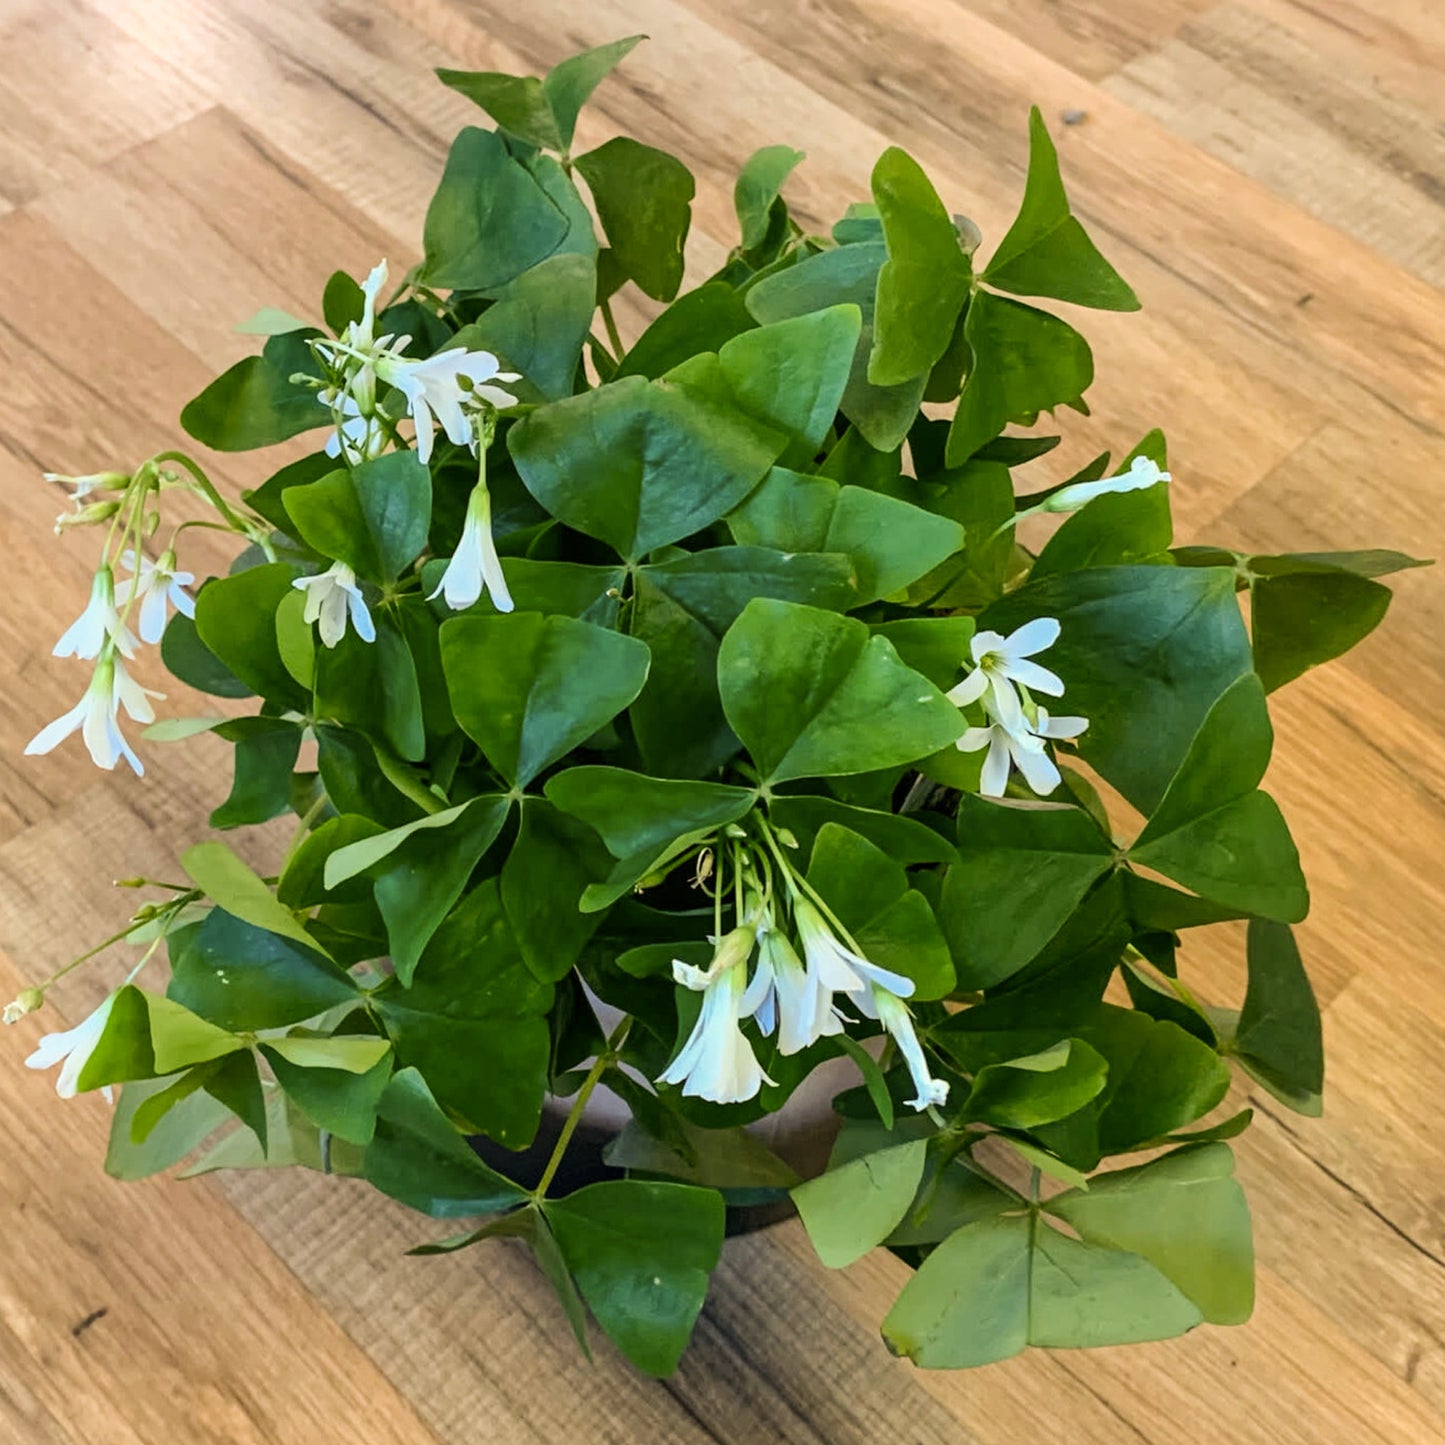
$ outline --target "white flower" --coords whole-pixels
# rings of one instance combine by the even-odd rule
[[[137,643],[134,636],[123,624],[115,606],[113,575],[109,565],[102,565],[95,573],[89,600],[82,613],[61,636],[53,649],[53,656],[95,660],[108,644],[114,645],[127,657],[134,657]]]
[[[376,632],[369,610],[357,585],[354,570],[338,560],[323,573],[294,580],[293,586],[307,593],[302,619],[309,624],[318,623],[321,640],[327,648],[335,648],[345,633],[348,615],[358,637],[368,643],[375,640]]]
[[[45,996],[43,991],[34,987],[24,989],[15,999],[6,1005],[0,1015],[0,1021],[7,1025],[11,1025],[44,1006]]]
[[[755,938],[755,929],[745,925],[719,940],[713,964],[705,971],[675,959],[674,976],[681,985],[703,992],[702,1005],[691,1033],[671,1065],[659,1076],[658,1082],[681,1085],[683,1094],[719,1103],[741,1103],[756,1097],[763,1082],[773,1083],[763,1070],[739,1024],[760,1002],[760,990],[746,988],[746,962]]]
[[[63,1061],[63,1066],[56,1083],[56,1091],[60,1097],[69,1099],[76,1095],[79,1077],[92,1055],[104,1031],[116,997],[113,993],[81,1023],[68,1031],[46,1034],[41,1038],[35,1052],[24,1061],[30,1069],[48,1069]],[[107,1085],[101,1090],[108,1103],[114,1099],[111,1088]]]
[[[1063,716],[1053,717],[1041,706],[1036,709],[1036,718],[1029,730],[1041,738],[1060,740],[1073,740],[1086,731],[1089,725],[1088,719],[1081,716]]]
[[[129,581],[125,599],[127,606],[139,599],[138,633],[143,642],[154,644],[161,640],[166,624],[168,603],[186,617],[194,617],[194,602],[184,588],[195,581],[191,572],[177,570],[175,551],[167,550],[157,562],[142,553],[137,561],[136,553],[128,549],[120,559],[124,566],[136,574]]]
[[[901,997],[910,997],[915,987],[911,979],[873,964],[842,943],[816,907],[804,897],[796,897],[793,902],[793,914],[803,948],[807,974],[829,1010],[833,1008],[832,995],[840,992],[855,999],[865,996],[874,983]],[[820,1028],[820,1032],[836,1032],[831,1029]]]
[[[912,996],[916,986],[912,980],[871,963],[841,943],[816,908],[804,898],[794,900],[794,915],[808,962],[808,970],[834,1019],[838,1015],[831,1002],[831,991],[843,992],[864,1016],[880,1021],[896,1041],[912,1075],[918,1096],[909,1102],[917,1111],[947,1102],[948,1084],[931,1078],[908,1010],[902,999]]]
[[[757,1010],[759,1026],[764,1034],[771,1034],[776,1021],[779,1052],[787,1057],[800,1052],[821,1037],[841,1033],[844,1021],[832,1002],[832,994],[819,986],[816,974],[808,971],[785,935],[770,927],[760,935],[760,960],[754,982],[763,977],[769,993]]]
[[[370,272],[360,288],[363,294],[364,306],[362,317],[350,323],[340,338],[361,350],[370,349],[375,343],[374,333],[376,314],[377,299],[388,278],[388,262],[383,258]]]
[[[98,525],[114,517],[120,510],[121,500],[112,498],[81,505],[77,504],[75,511],[57,515],[53,529],[57,537],[72,528]]]
[[[455,611],[475,604],[485,588],[498,612],[511,612],[514,607],[491,532],[489,494],[485,484],[479,483],[471,492],[460,540],[436,588],[428,600],[443,593],[448,606]]]
[[[1171,473],[1162,470],[1148,457],[1136,456],[1127,471],[1111,477],[1066,485],[1050,495],[1033,510],[1052,513],[1072,512],[1099,496],[1111,493],[1122,493],[1149,488],[1159,483],[1169,483],[1172,479]]]
[[[930,1107],[943,1106],[947,1101],[950,1086],[946,1081],[934,1079],[931,1075],[908,1008],[893,992],[874,986],[867,997],[857,1000],[860,1011],[880,1022],[895,1041],[912,1077],[917,1096],[908,1101],[911,1107],[920,1112]]]
[[[455,346],[423,360],[411,360],[400,355],[401,341],[394,350],[378,351],[374,363],[376,375],[402,392],[416,428],[417,457],[425,464],[431,456],[436,425],[440,425],[450,442],[471,449],[475,445],[471,409],[464,403],[477,398],[501,410],[516,404],[515,396],[489,383],[493,381],[512,382],[520,379],[520,374],[500,371],[496,355]]]
[[[1051,718],[1045,709],[1038,707],[1036,720],[1031,726],[1025,718],[1020,728],[1012,730],[996,719],[989,726],[968,728],[955,744],[960,751],[973,752],[988,747],[980,782],[980,794],[989,797],[1000,797],[1004,794],[1011,765],[1021,773],[1030,788],[1041,796],[1051,793],[1060,783],[1060,772],[1044,747],[1044,739],[1072,739],[1087,729],[1088,719],[1075,716]]]
[[[123,660],[111,646],[102,652],[85,694],[76,706],[41,730],[24,749],[26,755],[47,754],[74,732],[79,730],[96,766],[112,771],[123,756],[138,776],[145,772],[142,765],[122,734],[119,725],[119,711],[122,707],[132,720],[147,724],[155,720],[149,698],[162,698],[163,694],[144,688],[128,675]]]
[[[715,952],[707,970],[674,959],[672,972],[678,984],[703,994],[702,1006],[690,1036],[659,1081],[683,1085],[683,1093],[721,1103],[742,1102],[755,1096],[764,1081],[772,1082],[762,1070],[740,1024],[764,1004],[768,981],[760,971],[746,987],[747,963],[757,939],[757,926],[750,921],[713,940]]]
[[[1024,711],[1015,684],[1054,696],[1061,696],[1065,687],[1057,675],[1029,659],[1049,647],[1058,639],[1061,629],[1057,619],[1040,617],[1022,625],[1007,637],[992,631],[977,632],[970,641],[974,669],[946,695],[961,708],[987,695],[985,703],[988,710],[1006,729],[1022,731]]]

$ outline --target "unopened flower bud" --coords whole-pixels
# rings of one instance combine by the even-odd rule
[[[27,988],[20,993],[15,1000],[5,1006],[0,1016],[0,1021],[7,1025],[14,1024],[27,1015],[40,1009],[44,1005],[45,997],[42,990],[34,988]]]
[[[120,510],[120,501],[115,499],[110,499],[81,506],[75,512],[61,514],[57,517],[54,530],[57,536],[71,528],[98,524],[111,518]]]
[[[1172,477],[1170,473],[1161,469],[1153,460],[1145,456],[1137,456],[1125,472],[1091,481],[1070,483],[1053,492],[1039,504],[1037,510],[1047,513],[1067,513],[1075,511],[1099,496],[1147,489],[1157,484],[1170,482]]]
[[[63,484],[72,488],[73,496],[78,499],[97,491],[124,490],[129,484],[131,479],[127,474],[116,471],[105,471],[97,473],[75,476],[47,472],[43,473],[44,481]]]

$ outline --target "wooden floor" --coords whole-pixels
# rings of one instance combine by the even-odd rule
[[[446,144],[470,107],[429,78],[432,65],[534,70],[587,43],[650,32],[583,126],[588,143],[621,129],[682,154],[700,176],[693,271],[703,275],[730,240],[733,168],[761,143],[800,142],[811,154],[793,190],[815,223],[865,193],[872,158],[894,140],[920,156],[950,200],[997,239],[1021,188],[1027,103],[1084,117],[1056,131],[1076,209],[1146,303],[1143,317],[1089,316],[1102,376],[1054,472],[1162,424],[1169,432],[1181,533],[1258,550],[1376,545],[1445,553],[1445,15],[1437,0],[296,0],[0,0],[0,659],[0,996],[119,925],[112,876],[165,871],[225,791],[221,751],[207,738],[173,747],[143,783],[19,749],[78,689],[78,673],[46,655],[86,588],[88,539],[50,536],[60,501],[38,474],[128,464],[176,438],[178,405],[248,346],[230,327],[266,302],[308,314],[330,269],[411,260]],[[833,1276],[815,1264],[797,1227],[731,1242],[689,1356],[672,1382],[645,1381],[607,1350],[588,1368],[528,1261],[503,1245],[437,1261],[402,1257],[430,1224],[346,1183],[281,1172],[214,1183],[117,1185],[100,1172],[108,1110],[96,1096],[65,1105],[19,1063],[42,1024],[29,1019],[0,1038],[0,1445],[369,1445],[657,1442],[824,1445],[1141,1441],[1319,1445],[1445,1441],[1445,736],[1445,576],[1409,573],[1386,625],[1346,663],[1302,679],[1280,696],[1273,787],[1293,822],[1317,900],[1300,937],[1326,1009],[1329,1080],[1323,1121],[1284,1116],[1268,1098],[1239,1155],[1258,1224],[1259,1307],[1249,1326],[1131,1350],[1030,1356],[966,1375],[925,1375],[887,1357],[874,1329],[904,1270],[881,1253]],[[1191,945],[1186,966],[1206,997],[1237,1002],[1239,937],[1224,929]],[[56,991],[60,1014],[77,1019],[115,976],[104,968]],[[249,459],[228,457],[219,469],[238,486],[258,479]]]

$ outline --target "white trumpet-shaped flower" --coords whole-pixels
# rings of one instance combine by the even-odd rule
[[[42,1070],[63,1064],[56,1082],[56,1093],[66,1100],[76,1095],[80,1076],[104,1033],[116,997],[114,993],[79,1024],[67,1031],[47,1034],[41,1038],[35,1051],[24,1062],[31,1069]],[[101,1091],[108,1102],[113,1102],[113,1091],[107,1084]]]
[[[1043,500],[1035,510],[1050,513],[1073,512],[1101,495],[1123,493],[1150,488],[1160,483],[1169,483],[1172,479],[1171,473],[1161,469],[1152,459],[1141,455],[1134,458],[1127,470],[1116,475],[1085,482],[1068,483]]]
[[[784,933],[770,926],[760,936],[758,969],[753,982],[764,979],[766,995],[755,1014],[763,1034],[771,1034],[776,1025],[779,1052],[788,1057],[802,1051],[821,1037],[843,1032],[843,1019],[833,1004],[831,992],[820,987],[815,971],[809,971]]]
[[[378,297],[388,278],[389,270],[387,261],[384,257],[370,272],[360,288],[363,296],[363,313],[361,317],[351,322],[342,333],[342,339],[361,350],[370,349],[375,343],[375,327]]]
[[[66,738],[79,730],[96,766],[112,771],[123,757],[138,776],[144,773],[143,765],[120,731],[119,712],[122,708],[133,721],[148,724],[156,719],[149,698],[163,698],[163,694],[145,688],[129,676],[123,660],[113,645],[103,649],[88,688],[77,705],[42,729],[24,748],[25,755],[47,754]]]
[[[375,641],[376,631],[368,607],[357,584],[354,570],[338,560],[324,572],[295,580],[292,586],[307,593],[302,618],[307,624],[318,623],[320,639],[327,648],[334,648],[345,634],[348,617],[358,637],[367,643]]]
[[[489,492],[484,483],[479,483],[471,493],[459,542],[431,598],[443,594],[450,609],[461,610],[477,602],[485,588],[494,606],[501,612],[511,612],[514,606],[492,535]]]
[[[194,601],[185,589],[194,582],[194,574],[178,569],[174,550],[167,550],[157,561],[128,549],[121,557],[122,564],[134,574],[126,584],[125,601],[127,606],[139,602],[137,630],[142,641],[152,644],[158,643],[164,633],[169,605],[186,617],[194,617]]]
[[[793,914],[803,948],[806,970],[815,988],[832,1008],[832,995],[842,993],[856,999],[865,995],[874,983],[901,997],[911,996],[915,984],[906,977],[875,965],[844,944],[836,935],[819,910],[807,899],[800,896],[793,900]]]
[[[103,564],[94,575],[90,597],[84,610],[62,635],[53,648],[53,655],[57,657],[75,657],[85,660],[95,660],[107,646],[115,646],[127,657],[134,657],[137,639],[122,622],[116,607],[113,574],[109,566]]]
[[[1005,637],[988,629],[974,634],[970,646],[974,669],[946,695],[960,708],[983,698],[989,713],[1007,729],[1022,730],[1024,713],[1016,685],[1053,696],[1061,696],[1065,688],[1060,677],[1032,660],[1033,655],[1051,647],[1062,631],[1056,618],[1041,617],[1024,624]]]
[[[894,1040],[910,1072],[916,1092],[915,1097],[907,1102],[918,1112],[947,1103],[949,1083],[932,1077],[908,1007],[891,991],[874,985],[866,996],[857,1000],[859,1011],[879,1021]]]
[[[1075,716],[1051,718],[1045,709],[1038,707],[1036,720],[1031,724],[1023,718],[1021,727],[1012,729],[995,719],[986,727],[970,727],[956,742],[960,751],[973,752],[988,748],[980,779],[980,793],[987,797],[1003,797],[1011,767],[1018,770],[1030,788],[1041,797],[1050,793],[1059,785],[1061,775],[1045,747],[1045,740],[1073,739],[1088,728],[1088,719]]]
[[[683,1094],[719,1103],[742,1103],[756,1096],[764,1082],[772,1083],[761,1067],[740,1023],[762,1003],[762,989],[747,986],[747,962],[756,938],[755,926],[745,924],[716,941],[715,957],[706,971],[675,959],[673,969],[676,982],[703,995],[699,1015],[685,1044],[657,1081],[681,1086]]]
[[[516,398],[492,382],[512,382],[520,379],[520,373],[501,372],[498,358],[489,352],[453,347],[425,359],[411,360],[399,354],[404,341],[391,350],[378,350],[373,363],[376,376],[401,391],[415,425],[417,457],[425,464],[430,457],[438,424],[452,443],[474,449],[475,439],[472,402],[479,399],[500,410],[516,405]]]
[[[880,1022],[896,1042],[912,1076],[917,1093],[910,1105],[920,1111],[947,1101],[948,1085],[931,1077],[907,1007],[903,1002],[916,990],[912,980],[871,963],[841,943],[817,909],[803,897],[794,900],[794,914],[814,984],[835,1020],[838,1014],[831,1001],[831,991],[844,993],[861,1014]]]

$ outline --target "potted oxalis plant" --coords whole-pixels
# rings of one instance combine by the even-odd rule
[[[1150,1341],[1251,1313],[1252,1236],[1229,1145],[1251,1116],[1214,1117],[1236,1068],[1302,1114],[1319,1112],[1323,1070],[1318,1012],[1289,928],[1308,908],[1294,843],[1262,780],[1272,743],[1267,694],[1364,637],[1389,602],[1378,576],[1414,563],[1383,551],[1259,555],[1173,542],[1163,436],[1033,492],[1011,475],[1060,440],[1029,429],[1060,405],[1082,411],[1094,363],[1074,327],[1019,295],[1124,311],[1139,303],[1071,214],[1050,137],[1036,112],[1021,211],[990,256],[904,151],[889,148],[872,171],[872,195],[820,236],[798,226],[780,193],[800,153],[773,145],[750,158],[735,187],[741,238],[716,276],[680,295],[694,181],[679,160],[626,137],[574,155],[577,111],[634,39],[570,58],[543,79],[443,71],[494,123],[458,136],[425,221],[425,259],[402,277],[333,275],[314,323],[267,310],[252,325],[269,339],[185,406],[182,424],[202,446],[234,452],[316,433],[316,448],[233,500],[181,451],[79,479],[65,524],[103,537],[90,603],[54,650],[93,669],[82,700],[28,746],[45,753],[77,731],[100,767],[141,766],[121,714],[158,743],[209,730],[234,748],[234,786],[210,819],[221,830],[298,816],[275,876],[261,877],[222,841],[200,841],[111,942],[141,950],[127,981],[77,1028],[47,1036],[28,1063],[61,1067],[62,1095],[122,1084],[107,1166],[119,1176],[291,1164],[355,1176],[430,1216],[478,1221],[427,1252],[509,1235],[531,1245],[585,1348],[587,1314],[644,1371],[668,1373],[684,1348],[724,1241],[726,1206],[792,1199],[824,1264],[839,1267],[884,1244],[916,1269],[882,1326],[888,1346],[926,1366],[976,1366],[1024,1348]],[[1248,918],[1248,990],[1238,1008],[1203,1003],[1176,966],[1183,929]],[[800,1132],[833,1147],[826,1168],[805,1179],[751,1127],[779,1113],[820,1065],[838,1086]],[[192,585],[182,523],[164,517],[175,493],[193,493],[243,545],[228,575]],[[171,674],[201,692],[255,703],[226,717],[159,720],[134,670],[154,643]],[[629,347],[610,301],[628,285],[665,306]],[[578,1179],[578,1143],[595,1135],[600,1085],[626,1113]],[[1015,530],[1037,513],[1067,514],[1036,551]],[[41,1006],[50,979],[10,1005],[9,1022]]]

